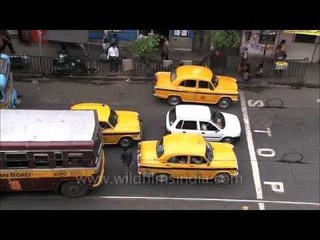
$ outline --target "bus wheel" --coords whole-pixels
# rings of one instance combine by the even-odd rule
[[[123,137],[125,138],[121,138],[121,140],[119,142],[120,146],[123,147],[129,147],[132,143],[132,139],[127,137]]]
[[[81,197],[87,194],[88,188],[85,184],[81,183],[73,182],[64,182],[61,186],[61,191],[63,195],[70,197]]]

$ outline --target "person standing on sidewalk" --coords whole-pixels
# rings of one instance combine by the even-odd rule
[[[162,53],[161,54],[162,60],[167,60],[169,59],[168,55],[169,57],[169,42],[167,38],[165,37],[163,41],[162,49]]]
[[[6,30],[0,30],[0,35],[2,38],[3,44],[0,48],[0,52],[4,50],[6,47],[7,46],[8,46],[11,54],[15,54],[16,53],[11,42],[11,37],[8,31]]]
[[[115,43],[112,43],[110,48],[108,50],[107,59],[110,60],[111,68],[111,72],[116,71],[114,72],[118,72],[118,66],[119,50]]]

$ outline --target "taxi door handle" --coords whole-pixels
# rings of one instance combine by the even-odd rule
[[[205,134],[205,132],[201,132],[201,134]]]
[[[186,131],[181,132],[184,133],[186,133]]]

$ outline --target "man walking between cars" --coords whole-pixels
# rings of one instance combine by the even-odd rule
[[[121,155],[121,160],[123,165],[126,169],[126,175],[128,178],[129,173],[129,169],[132,162],[132,154],[130,150],[129,152],[129,147],[123,147],[123,153]]]

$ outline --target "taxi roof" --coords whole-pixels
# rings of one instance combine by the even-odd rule
[[[204,138],[200,135],[196,134],[172,133],[174,134],[170,134],[163,137],[164,150],[166,154],[172,154],[177,155],[175,154],[188,155],[204,155],[206,147]]]
[[[206,67],[194,65],[184,65],[186,66],[181,66],[177,68],[176,73],[177,71],[177,79],[201,79],[211,81],[211,80],[213,76],[213,71]]]
[[[80,104],[76,104],[71,107],[71,110],[96,110],[97,112],[99,121],[108,121],[110,114],[110,108],[107,104],[99,103],[78,103]]]

